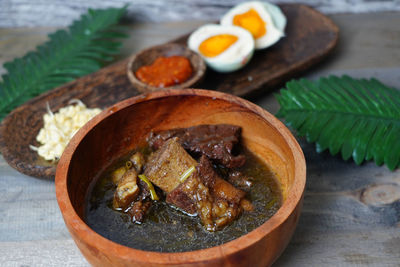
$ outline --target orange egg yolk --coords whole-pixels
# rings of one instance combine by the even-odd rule
[[[256,10],[252,9],[251,9],[246,12],[241,14],[235,15],[233,19],[233,24],[237,26],[239,26],[247,30],[252,34],[255,39],[259,38],[265,35],[266,33],[266,24],[259,15]]]
[[[199,49],[200,53],[206,57],[216,57],[227,49],[238,40],[238,37],[234,35],[226,34],[219,34],[221,35],[216,35],[209,38],[204,41],[200,44]]]

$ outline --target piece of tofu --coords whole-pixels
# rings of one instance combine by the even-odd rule
[[[169,193],[179,186],[183,182],[179,180],[185,172],[190,168],[197,165],[197,163],[185,150],[179,143],[177,137],[170,139],[163,144],[158,150],[151,154],[146,164],[145,173],[146,177],[154,184],[161,188],[164,192]]]

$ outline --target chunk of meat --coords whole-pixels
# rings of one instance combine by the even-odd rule
[[[190,196],[190,194],[187,194],[183,189],[184,185],[182,184],[176,188],[169,193],[166,198],[166,202],[175,206],[192,216],[196,215],[197,213],[196,205],[194,201]]]
[[[207,157],[203,155],[200,159],[199,163],[196,168],[196,172],[193,175],[167,195],[167,202],[180,208],[190,214],[197,214],[200,218],[205,228],[209,231],[214,231],[219,229],[232,221],[241,213],[242,207],[241,202],[244,198],[245,192],[241,191],[218,176]]]
[[[239,189],[238,189],[228,182],[221,178],[217,179],[216,179],[214,186],[211,189],[213,195],[217,198],[226,200],[232,203],[239,204],[241,200],[245,196],[245,192]]]
[[[139,188],[137,184],[137,173],[135,169],[131,167],[131,169],[125,172],[125,173],[120,180],[117,186],[117,188],[114,194],[113,203],[113,208],[119,210],[124,210],[129,207],[129,206],[136,198],[139,194],[140,189]]]
[[[142,222],[147,211],[151,205],[151,202],[147,200],[150,196],[150,192],[148,188],[147,184],[140,179],[138,179],[137,169],[132,167],[133,168],[128,169],[125,167],[125,172],[120,179],[116,190],[114,194],[113,203],[113,208],[117,210],[121,210],[131,216],[132,222],[138,223]]]
[[[217,229],[220,229],[234,220],[239,216],[242,211],[241,207],[233,203],[231,203],[225,200],[219,199],[217,199],[213,207],[213,216],[216,218],[214,223]]]
[[[144,165],[145,164],[145,160],[143,154],[139,152],[136,152],[131,156],[129,160],[130,160],[138,173],[141,173]]]
[[[145,173],[146,177],[154,184],[161,188],[164,192],[169,193],[172,191],[182,183],[180,179],[185,172],[191,167],[197,165],[197,163],[185,150],[179,143],[176,137],[168,140],[156,151],[150,155],[147,164],[146,162]]]
[[[210,193],[208,188],[202,183],[199,177],[196,173],[189,178],[178,188],[185,194],[192,200],[196,208],[196,213],[200,218],[205,229],[209,231],[216,231],[217,229],[212,212],[212,208],[214,203],[214,199]]]
[[[198,173],[199,173],[199,177],[203,183],[203,184],[209,188],[210,188],[214,187],[215,181],[215,180],[219,178],[207,156],[203,155],[202,155],[196,168]]]
[[[147,184],[143,181],[141,179],[137,179],[137,181],[140,191],[139,195],[137,196],[136,200],[145,200],[145,199],[150,197],[150,191]]]
[[[156,133],[151,133],[148,139],[149,144],[152,148],[157,149],[163,145],[168,140],[175,137],[178,137],[180,142],[185,149],[193,153],[202,154],[206,155],[209,158],[229,168],[239,167],[245,164],[245,155],[232,155],[235,145],[239,143],[241,136],[241,127],[227,124],[218,124],[216,125],[200,125],[187,128],[182,128],[163,131]]]
[[[228,177],[228,181],[236,187],[237,187],[245,191],[248,191],[251,187],[253,184],[253,178],[246,176],[242,173],[239,171],[233,171],[229,173]]]
[[[207,157],[203,155],[200,159],[199,165],[197,167],[198,174],[201,180],[206,186],[210,188],[211,192],[215,197],[226,200],[232,203],[238,204],[242,198],[244,198],[245,194],[242,190],[238,189],[231,184],[220,177],[216,172],[213,167],[211,162],[209,161]]]
[[[234,220],[242,211],[241,201],[245,196],[245,192],[236,188],[228,182],[218,176],[207,156],[202,155],[198,164],[185,150],[180,143],[179,138],[171,137],[162,144],[160,148],[151,155],[145,167],[145,174],[150,181],[162,189],[167,195],[166,201],[181,209],[187,213],[192,215],[197,214],[200,218],[205,228],[209,231],[215,231]],[[188,178],[183,181],[181,179],[182,175],[193,166],[197,166],[195,170]]]
[[[125,166],[123,166],[115,170],[111,173],[111,177],[112,181],[115,185],[118,185],[119,182],[123,176],[126,172],[127,170]]]
[[[150,207],[152,202],[139,200],[140,201],[135,201],[131,206],[127,212],[130,216],[132,221],[139,224],[143,222],[144,217],[147,211]]]
[[[166,141],[174,137],[179,137],[183,136],[185,129],[186,128],[176,128],[178,129],[163,130],[165,131],[155,132],[150,132],[149,136],[147,137],[147,141],[149,145],[152,149],[157,150],[161,148],[164,145]]]

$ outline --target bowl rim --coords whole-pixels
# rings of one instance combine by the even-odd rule
[[[212,261],[224,256],[236,253],[249,247],[258,242],[265,236],[276,229],[287,219],[300,203],[304,193],[306,178],[306,165],[304,155],[297,141],[286,126],[270,113],[255,104],[236,96],[220,92],[201,89],[172,89],[146,93],[121,101],[103,111],[80,129],[68,144],[58,164],[55,180],[57,201],[66,225],[72,236],[76,235],[84,243],[96,248],[106,254],[114,254],[123,259],[144,263],[161,264],[176,264]],[[108,239],[95,232],[79,217],[71,203],[67,188],[67,180],[71,157],[81,141],[95,126],[118,110],[122,110],[132,105],[150,100],[176,96],[197,96],[224,100],[247,108],[264,119],[281,134],[291,151],[294,159],[294,179],[292,187],[283,204],[273,216],[254,230],[240,237],[221,245],[209,248],[184,252],[158,252],[135,249],[119,244]]]
[[[141,92],[145,93],[151,91],[165,90],[174,89],[181,89],[193,86],[204,78],[206,70],[206,64],[204,60],[200,55],[183,44],[173,43],[167,43],[165,44],[157,45],[147,48],[136,53],[130,56],[128,60],[126,72],[129,80],[133,86],[134,86]],[[167,48],[171,49],[174,47],[179,47],[188,52],[194,56],[198,62],[198,67],[195,67],[193,63],[189,58],[189,60],[193,69],[193,73],[191,77],[187,80],[179,84],[163,88],[161,88],[147,84],[139,80],[132,69],[133,64],[138,57],[151,51],[161,48]],[[147,88],[149,89],[142,89]]]

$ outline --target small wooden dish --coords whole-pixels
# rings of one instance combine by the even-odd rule
[[[289,242],[299,219],[306,179],[306,168],[304,156],[300,147],[288,129],[275,117],[253,103],[232,95],[206,90],[187,89],[183,90],[164,90],[138,96],[120,102],[102,112],[87,124],[73,137],[62,156],[58,164],[55,183],[58,203],[66,225],[78,247],[89,262],[95,266],[253,266],[266,266],[271,264],[277,259]],[[276,214],[259,227],[247,234],[230,242],[211,248],[179,253],[160,253],[134,249],[112,242],[93,231],[84,221],[85,196],[89,187],[101,169],[120,156],[133,149],[143,142],[150,131],[205,124],[217,124],[219,123],[231,123],[242,127],[242,141],[245,146],[261,158],[276,175],[280,183],[284,200],[282,206]]]
[[[127,74],[130,81],[137,90],[143,93],[166,89],[180,89],[194,87],[201,82],[205,74],[206,66],[204,61],[201,56],[191,50],[182,44],[170,43],[156,46],[144,50],[132,56],[129,60],[127,66]],[[175,55],[186,57],[191,63],[193,70],[192,76],[185,82],[169,87],[163,88],[152,86],[141,81],[136,77],[135,73],[140,67],[152,64],[157,58],[162,57],[177,56]]]

